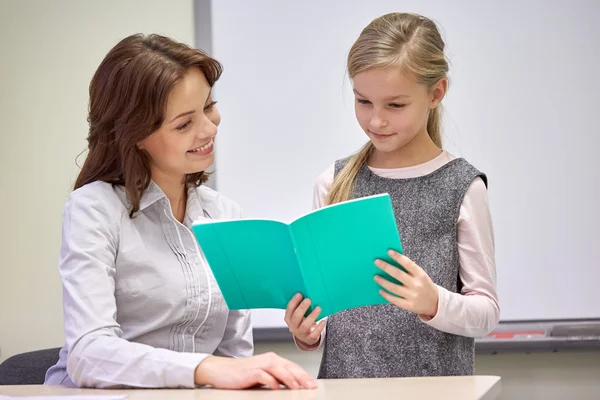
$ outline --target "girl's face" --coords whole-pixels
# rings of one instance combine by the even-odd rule
[[[355,97],[355,114],[362,129],[369,137],[377,151],[384,153],[393,153],[403,149],[417,139],[427,138],[427,121],[430,110],[436,107],[444,97],[448,83],[445,78],[438,81],[431,90],[425,85],[417,82],[415,78],[402,72],[397,66],[382,68],[371,68],[357,74],[352,78]]]

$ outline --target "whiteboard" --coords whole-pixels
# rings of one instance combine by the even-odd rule
[[[214,90],[223,118],[217,141],[216,185],[219,191],[239,202],[247,216],[291,219],[311,209],[313,185],[317,176],[335,160],[353,152],[367,140],[354,118],[351,86],[345,74],[345,60],[348,50],[363,27],[375,17],[394,10],[422,13],[439,23],[451,63],[451,84],[445,102],[444,147],[457,156],[462,156],[488,175],[490,200],[495,229],[498,288],[502,320],[526,320],[600,317],[600,302],[595,295],[600,278],[600,125],[597,118],[600,101],[600,80],[596,71],[600,63],[600,1],[506,1],[502,2],[373,0],[368,2],[333,1],[221,0],[212,2],[212,52],[224,65],[224,73]],[[255,327],[284,327],[282,311],[261,310],[254,313]]]

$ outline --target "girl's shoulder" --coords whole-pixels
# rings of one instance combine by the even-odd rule
[[[313,209],[323,208],[327,203],[327,196],[334,179],[335,169],[335,163],[330,165],[322,172],[318,176],[315,182],[313,189]]]

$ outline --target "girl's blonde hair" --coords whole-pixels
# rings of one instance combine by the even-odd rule
[[[351,79],[357,74],[371,68],[379,67],[398,66],[405,73],[414,76],[419,82],[431,88],[442,78],[447,78],[448,63],[444,53],[445,44],[434,22],[427,18],[416,14],[404,13],[390,13],[373,20],[369,25],[365,27],[349,52],[347,63],[348,73]],[[359,171],[368,160],[375,147],[369,142],[351,157],[345,166],[335,178],[329,191],[327,201],[329,205],[348,200],[351,192],[354,181]],[[442,147],[441,132],[441,104],[429,112],[427,124],[427,130],[430,137],[437,146]]]

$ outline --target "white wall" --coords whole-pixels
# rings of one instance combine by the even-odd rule
[[[600,102],[600,80],[594,78],[595,66],[600,65],[599,25],[600,1],[588,0],[511,0],[491,2],[431,0],[376,0],[357,2],[343,0],[291,2],[275,0],[213,0],[213,54],[225,64],[225,73],[216,91],[223,118],[217,150],[217,188],[238,201],[247,215],[290,220],[310,210],[314,182],[318,174],[337,159],[350,154],[367,140],[354,118],[351,86],[344,75],[346,54],[364,26],[377,16],[394,11],[418,12],[434,19],[440,26],[450,60],[451,87],[445,100],[445,144],[456,156],[463,156],[488,175],[490,204],[495,227],[498,286],[502,320],[600,318],[600,306],[593,296],[600,274],[598,266],[600,213],[600,158],[595,154],[600,146],[596,108]],[[262,326],[284,326],[281,312],[256,314]]]
[[[53,346],[61,346],[63,342],[61,285],[57,270],[57,260],[60,243],[62,209],[76,176],[77,168],[75,162],[77,155],[86,148],[88,87],[92,75],[105,54],[118,40],[132,33],[161,33],[190,44],[194,43],[193,0],[147,1],[143,0],[109,1],[52,0],[0,0],[0,291],[0,361],[17,353]]]

